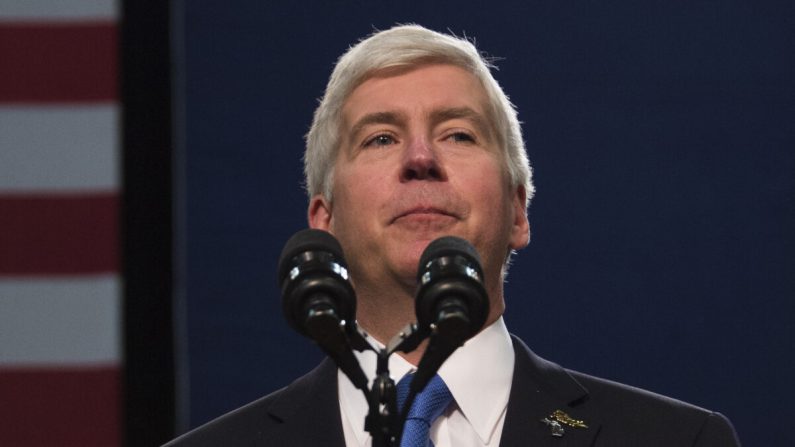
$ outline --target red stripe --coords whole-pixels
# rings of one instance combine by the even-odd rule
[[[0,274],[76,274],[117,272],[119,264],[118,207],[118,196],[114,193],[67,196],[20,196],[0,195]]]
[[[117,98],[117,27],[114,21],[93,23],[36,23],[0,23],[0,94],[0,102],[92,102],[113,100]]]
[[[40,369],[0,370],[0,445],[34,447],[42,446],[81,447],[117,446],[121,444],[120,412],[120,372],[116,366],[92,369]]]

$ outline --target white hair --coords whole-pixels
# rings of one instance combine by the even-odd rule
[[[343,105],[353,90],[377,72],[387,69],[406,69],[431,63],[443,63],[460,67],[473,74],[483,86],[488,100],[489,117],[494,128],[498,145],[505,151],[504,164],[512,187],[523,185],[526,192],[526,207],[534,193],[532,174],[515,108],[490,72],[493,65],[482,56],[470,41],[451,35],[439,33],[417,25],[400,25],[385,31],[376,32],[353,46],[337,61],[306,137],[306,149],[304,157],[304,167],[307,193],[311,197],[319,193],[332,202],[335,161],[339,147]]]

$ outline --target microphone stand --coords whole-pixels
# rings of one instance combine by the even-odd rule
[[[401,418],[397,406],[395,382],[390,376],[388,366],[389,356],[398,351],[405,352],[411,352],[420,344],[427,334],[419,330],[416,324],[412,323],[408,325],[395,336],[385,348],[377,350],[371,347],[377,354],[377,364],[376,377],[367,397],[369,412],[365,420],[365,430],[371,434],[373,447],[393,447],[399,444],[405,417]]]
[[[410,407],[416,396],[436,373],[441,365],[461,344],[460,337],[451,336],[451,330],[439,330],[438,326],[432,325],[430,329],[421,330],[416,323],[408,324],[394,337],[385,348],[377,349],[367,342],[364,334],[358,331],[355,324],[346,324],[343,319],[342,324],[322,326],[326,330],[321,340],[335,340],[330,334],[338,336],[336,344],[327,342],[321,345],[337,364],[340,369],[364,394],[369,410],[365,420],[365,430],[371,434],[373,447],[394,447],[399,446],[403,428]],[[430,337],[430,343],[421,359],[416,372],[412,380],[403,410],[398,411],[396,385],[389,373],[389,357],[396,352],[413,352],[423,340]],[[377,355],[376,375],[372,387],[368,390],[366,378],[352,350],[362,351],[371,350]],[[455,318],[446,322],[444,318],[439,322],[441,326],[455,322]],[[342,334],[349,342],[343,343],[339,338]]]
[[[369,408],[365,421],[365,430],[371,434],[373,447],[395,447],[399,446],[403,428],[410,407],[416,396],[439,369],[440,365],[461,345],[459,337],[449,337],[449,331],[438,331],[438,326],[421,331],[415,322],[404,327],[389,343],[385,348],[377,349],[367,342],[364,334],[360,333],[354,324],[348,325],[343,322],[336,327],[344,333],[349,341],[347,350],[342,349],[343,343],[330,344],[338,349],[330,349],[329,344],[322,346],[352,383],[363,392]],[[430,343],[418,366],[402,411],[398,411],[396,385],[389,373],[388,362],[390,356],[396,352],[412,352],[430,335]],[[377,355],[376,375],[372,387],[368,390],[367,381],[362,370],[351,349],[361,352],[369,349]]]

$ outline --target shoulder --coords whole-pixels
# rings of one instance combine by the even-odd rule
[[[619,412],[628,405],[641,414],[647,411],[657,414],[679,413],[696,416],[702,415],[709,412],[709,410],[669,397],[636,387],[602,378],[567,369],[566,372],[575,380],[588,390],[589,400],[600,404],[603,408],[608,409],[612,412]]]
[[[280,395],[286,389],[282,389],[259,399],[209,422],[179,437],[168,443],[163,447],[186,447],[221,446],[232,440],[241,445],[265,445],[266,435],[270,428],[275,426],[278,422],[269,415],[268,409],[274,401],[278,400]]]
[[[336,368],[330,360],[326,359],[316,368],[289,385],[207,423],[185,434],[165,445],[164,447],[218,447],[228,445],[253,446],[281,445],[294,438],[298,442],[312,438],[313,433],[300,426],[308,420],[319,419],[323,421],[332,421],[339,420],[339,410],[337,402]],[[333,421],[325,429],[327,433],[335,434]],[[301,445],[314,445],[307,443]]]
[[[637,436],[661,437],[680,436],[694,441],[692,445],[705,446],[733,446],[738,445],[733,427],[727,418],[719,413],[676,399],[639,388],[592,376],[574,371],[566,370],[573,378],[588,390],[588,400],[603,416],[603,436],[613,436],[630,432],[637,432]]]
[[[739,446],[732,424],[721,414],[675,399],[635,387],[566,369],[535,354],[519,338],[514,338],[516,357],[516,368],[513,387],[518,387],[516,398],[542,400],[546,415],[558,409],[568,412],[576,419],[588,420],[593,426],[591,432],[602,445],[689,446]],[[523,407],[533,409],[528,404]]]

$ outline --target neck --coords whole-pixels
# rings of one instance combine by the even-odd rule
[[[385,345],[408,324],[416,321],[413,292],[404,287],[369,287],[357,284],[356,288],[357,300],[357,320],[359,325],[378,341]]]
[[[410,287],[369,287],[362,285],[357,285],[357,323],[371,336],[383,345],[387,345],[406,325],[416,321],[414,289]],[[487,290],[490,301],[490,309],[484,328],[490,325],[500,317],[504,311],[503,288],[501,282],[495,282],[496,286]],[[399,352],[400,355],[413,365],[417,366],[425,351],[427,344],[427,339],[413,351],[408,353]]]

